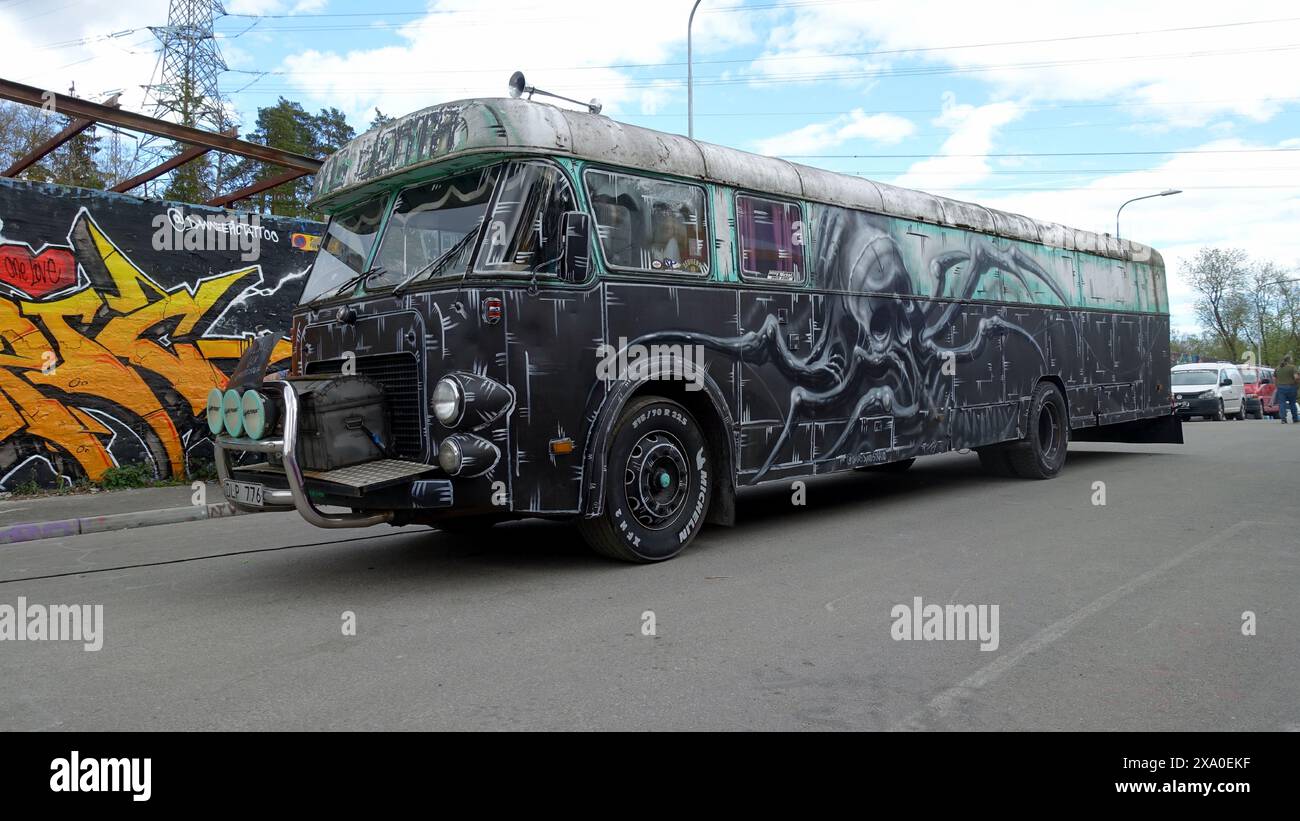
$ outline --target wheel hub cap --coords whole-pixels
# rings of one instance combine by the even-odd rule
[[[626,496],[633,515],[642,526],[651,529],[661,529],[675,519],[686,502],[689,480],[689,469],[684,449],[676,438],[664,431],[653,431],[644,435],[632,448],[625,469],[625,484]]]

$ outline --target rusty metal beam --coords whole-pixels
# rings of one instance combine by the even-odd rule
[[[118,193],[123,193],[160,176],[208,153],[211,149],[200,146],[191,146],[175,156],[160,164],[114,186],[109,190]],[[234,136],[238,131],[233,128],[221,133],[225,136]]]
[[[88,119],[74,119],[63,130],[35,148],[4,171],[0,176],[10,178],[15,177],[66,142],[93,125],[93,121]]]
[[[166,138],[193,146],[199,146],[269,163],[300,171],[299,176],[319,171],[322,161],[311,157],[242,140],[228,136],[169,122],[137,113],[118,109],[62,94],[55,93],[0,78],[0,98],[39,107],[52,98],[54,111],[67,116],[116,125],[130,130]]]
[[[206,205],[223,207],[235,202],[253,196],[266,190],[307,175],[307,172],[299,170],[290,170],[221,196],[209,200]]]

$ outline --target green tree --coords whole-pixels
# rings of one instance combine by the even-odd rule
[[[308,112],[297,102],[280,98],[275,105],[259,109],[256,127],[245,136],[248,140],[304,155],[323,158],[336,151],[357,136],[344,113],[335,108],[322,109],[315,115]],[[304,216],[309,214],[311,179],[307,177],[279,185],[249,200],[249,204],[259,210],[283,216]],[[233,169],[231,187],[246,186],[284,173],[282,168],[251,160],[243,160]]]
[[[202,203],[214,196],[217,186],[217,181],[211,155],[203,155],[182,165],[168,175],[164,198],[193,203]],[[191,127],[202,127],[200,120],[204,118],[208,102],[187,77],[182,81],[178,98],[175,102],[177,115],[176,119],[180,124]],[[174,156],[187,150],[189,146],[182,143],[173,143],[167,154]]]
[[[314,156],[316,144],[316,121],[299,103],[280,97],[275,105],[259,108],[256,127],[245,135],[248,140],[284,150]],[[310,194],[310,178],[299,178],[263,192],[248,201],[258,210],[284,216],[301,216],[307,213],[307,204]],[[283,173],[286,169],[258,161],[245,159],[237,165],[233,174],[240,186],[266,180]]]
[[[98,166],[98,156],[100,152],[100,140],[96,127],[92,125],[56,149],[51,157],[52,181],[64,185],[95,189],[103,188],[104,177]],[[71,123],[72,118],[63,117],[63,127]]]
[[[324,157],[337,151],[357,136],[352,126],[348,123],[344,113],[332,107],[327,109],[323,109],[314,117],[313,128],[315,136],[313,149],[315,156]]]
[[[395,118],[384,114],[381,110],[376,107],[374,116],[367,130],[373,130],[393,122]]]

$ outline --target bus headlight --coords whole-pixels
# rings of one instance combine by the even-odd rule
[[[248,390],[243,394],[241,402],[243,421],[243,427],[249,438],[256,440],[262,439],[274,427],[277,406],[258,390]]]
[[[223,393],[221,389],[215,387],[208,393],[205,416],[210,432],[215,436],[221,434],[224,426],[223,415]]]
[[[432,404],[435,416],[441,424],[450,428],[458,424],[464,411],[464,394],[458,381],[451,377],[443,377],[436,385],[433,393]]]
[[[480,476],[490,471],[500,459],[500,449],[493,443],[479,436],[463,433],[456,433],[446,438],[440,446],[438,457],[439,466],[450,476],[471,477]]]
[[[462,465],[462,455],[459,447],[452,436],[443,441],[439,448],[438,457],[439,466],[449,475],[454,476],[460,472]]]
[[[239,437],[243,431],[242,420],[242,404],[240,394],[233,389],[225,391],[222,402],[222,415],[226,432],[233,437]]]
[[[432,399],[433,412],[441,424],[448,428],[462,428],[476,431],[487,427],[510,413],[514,405],[514,394],[510,389],[498,382],[480,374],[462,371],[456,371],[444,375],[435,387]]]

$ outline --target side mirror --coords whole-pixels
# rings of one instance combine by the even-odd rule
[[[563,230],[559,277],[564,281],[576,283],[587,280],[591,268],[590,257],[590,216],[583,212],[571,211],[564,213],[562,222]]]
[[[1227,387],[1232,385],[1233,381],[1231,377],[1225,376],[1220,383],[1220,386]]]
[[[1272,379],[1266,376],[1260,379],[1260,384],[1263,385],[1272,384]]]

